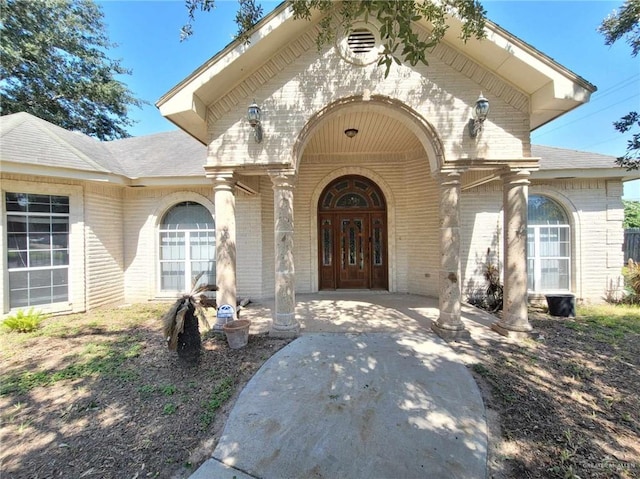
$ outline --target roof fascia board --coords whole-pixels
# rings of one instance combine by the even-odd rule
[[[21,163],[3,160],[0,160],[0,169],[3,173],[59,178],[74,180],[104,182],[120,185],[125,185],[129,183],[129,179],[123,176],[108,172],[72,169],[73,168],[55,167]]]
[[[487,19],[486,24],[487,30],[497,33],[502,40],[494,43],[503,48],[508,49],[510,45],[516,45],[519,49],[536,59],[536,61],[568,79],[572,82],[579,84],[583,88],[591,92],[595,92],[597,87],[572,71],[562,65],[531,45],[510,33],[498,25]]]
[[[595,86],[496,24],[487,19],[485,30],[488,36],[483,40],[470,40],[465,44],[459,37],[462,21],[454,15],[443,40],[531,98],[531,130],[536,128],[588,101],[591,94],[596,90]],[[206,114],[207,108],[245,77],[253,72],[272,51],[276,51],[285,37],[295,31],[292,20],[293,14],[288,2],[283,2],[257,24],[252,30],[248,44],[236,39],[158,100],[156,104],[162,115],[203,143],[207,143]],[[419,21],[425,27],[430,28],[425,19]],[[216,81],[214,90],[211,82]],[[264,43],[269,38],[274,41]],[[520,77],[514,78],[513,73]]]
[[[640,178],[640,171],[628,171],[619,167],[612,167],[610,168],[587,168],[547,169],[542,169],[531,173],[531,180],[544,179],[583,179],[606,178],[618,178],[628,180]]]
[[[281,4],[256,25],[250,33],[248,43],[236,39],[171,90],[156,102],[161,114],[204,144],[208,142],[207,121],[207,112],[208,108],[245,78],[250,75],[283,46],[287,44],[291,37],[296,37],[316,23],[320,16],[318,10],[313,14],[309,23],[305,20],[293,21],[293,12],[288,1]]]
[[[487,19],[485,27],[486,37],[483,41],[473,38],[465,43],[460,37],[462,22],[456,17],[452,17],[444,39],[449,44],[465,54],[518,90],[530,97],[531,131],[589,101],[591,94],[597,91],[597,87],[529,44]]]
[[[72,180],[101,182],[124,186],[136,187],[155,186],[194,186],[211,185],[211,181],[205,177],[204,166],[202,176],[182,176],[160,177],[140,177],[130,178],[110,173],[105,174],[100,172],[88,171],[59,167],[53,167],[20,163],[8,161],[0,161],[0,169],[3,173],[66,179]]]
[[[211,186],[212,184],[211,180],[205,177],[204,168],[202,176],[154,177],[146,177],[132,178],[127,186],[134,187],[154,187],[177,186]]]
[[[237,60],[293,16],[293,12],[288,6],[288,2],[283,2],[254,26],[249,36],[249,41],[246,43],[237,38],[165,94],[155,103],[160,110],[172,111],[172,103],[182,100],[181,96],[186,91],[190,95]]]

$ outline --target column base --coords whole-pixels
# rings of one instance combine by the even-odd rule
[[[529,329],[523,330],[516,330],[508,329],[503,325],[498,322],[496,322],[491,325],[491,329],[496,332],[503,336],[510,338],[520,339],[527,338],[536,338],[540,335],[538,332],[534,332],[529,325]]]
[[[438,323],[434,322],[431,326],[432,330],[441,338],[446,341],[458,341],[462,339],[470,339],[470,335],[469,331],[462,327],[462,329],[449,329],[441,327]]]
[[[290,338],[297,338],[300,333],[300,328],[299,323],[290,328],[277,328],[272,325],[269,332],[269,336],[275,338],[289,339]]]
[[[235,318],[216,318],[216,322],[214,324],[211,328],[214,332],[224,332],[223,330],[223,326],[227,323],[234,320],[239,319],[234,317]]]

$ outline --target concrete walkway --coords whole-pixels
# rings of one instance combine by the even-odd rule
[[[302,324],[302,335],[269,359],[241,392],[212,457],[192,475],[190,479],[219,478],[457,478],[485,478],[487,469],[487,442],[485,412],[479,391],[465,364],[465,360],[430,331],[430,324],[438,315],[437,300],[418,296],[383,293],[342,293],[299,295],[297,312]],[[244,311],[241,317],[252,319],[252,333],[269,326],[264,315],[269,306],[256,304]],[[481,330],[487,329],[481,322],[490,320],[465,307],[465,315]]]

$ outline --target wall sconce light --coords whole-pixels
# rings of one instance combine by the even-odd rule
[[[360,131],[354,128],[349,128],[344,131],[344,134],[349,138],[354,138],[358,133]]]
[[[479,132],[483,131],[483,124],[487,117],[490,108],[488,100],[481,93],[479,97],[476,101],[473,111],[474,118],[469,120],[469,134],[471,138],[476,138]]]
[[[247,116],[248,121],[250,125],[254,130],[254,137],[256,142],[261,143],[263,136],[263,132],[261,124],[261,110],[255,101],[248,107]]]

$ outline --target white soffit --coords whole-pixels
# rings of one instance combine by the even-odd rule
[[[586,80],[561,65],[532,46],[514,36],[499,26],[489,21],[486,22],[486,38],[482,40],[471,39],[465,43],[459,38],[462,24],[453,18],[445,38],[446,42],[488,69],[530,97],[530,128],[533,130],[563,114],[589,101],[590,95],[598,89]]]
[[[156,105],[160,110],[161,114],[203,143],[207,144],[206,113],[207,108],[245,78],[255,72],[264,63],[291,40],[310,28],[318,17],[312,17],[311,22],[304,20],[292,20],[293,12],[283,3],[259,22],[250,37],[250,42],[246,44],[237,40],[231,43],[158,100]]]
[[[293,20],[291,10],[285,2],[258,23],[247,45],[240,41],[234,41],[162,97],[156,104],[161,114],[204,144],[208,142],[206,119],[207,108],[255,71],[286,44],[314,26],[319,16],[313,17],[310,22],[303,20]],[[472,39],[465,43],[459,38],[462,22],[452,18],[444,41],[530,97],[530,128],[533,130],[588,101],[596,87],[492,22],[487,21],[486,27],[487,37],[482,40]]]

